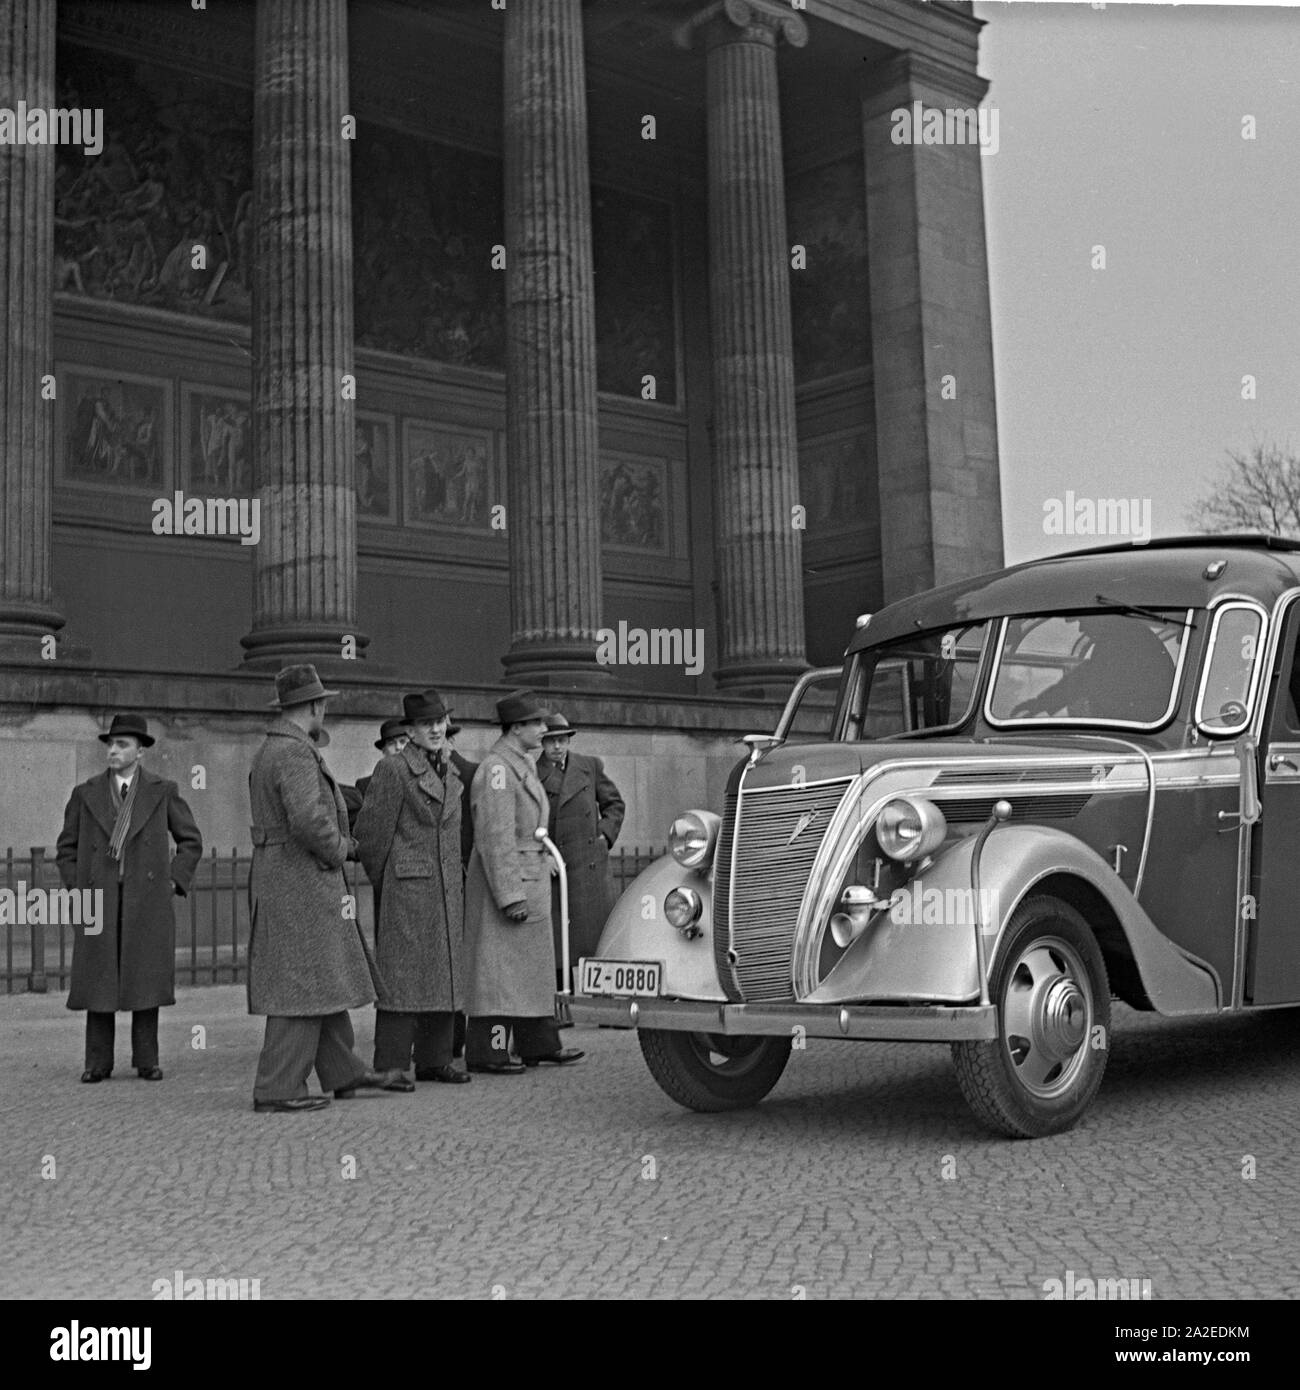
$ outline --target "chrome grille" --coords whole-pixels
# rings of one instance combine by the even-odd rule
[[[795,928],[813,862],[851,778],[807,787],[789,787],[743,792],[737,810],[731,804],[720,835],[715,894],[715,953],[719,960],[719,976],[729,997],[754,1002],[792,1000],[792,953]],[[804,814],[812,812],[814,817],[800,835],[790,840]],[[728,947],[738,956],[734,966],[725,958]]]
[[[733,790],[727,794],[714,862],[713,931],[713,948],[718,978],[729,1000],[740,1003],[742,997],[727,955],[730,944],[726,908],[730,893],[732,849],[737,797]]]
[[[986,765],[968,769],[952,769],[941,771],[931,784],[936,787],[969,784],[985,784],[996,783],[1000,785],[1019,784],[1084,783],[1096,780],[1097,763],[1085,766],[1075,764],[1022,767],[999,767]],[[1109,771],[1111,764],[1101,760],[1100,765]]]
[[[1013,794],[1005,797],[1012,806],[1011,821],[1030,821],[1073,818],[1079,814],[1092,799],[1092,794],[1085,792],[1029,795]],[[961,823],[988,820],[996,801],[1004,798],[990,796],[978,798],[968,797],[948,799],[935,798],[934,804],[939,807],[949,823]]]

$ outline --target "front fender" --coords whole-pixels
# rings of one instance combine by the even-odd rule
[[[667,854],[645,869],[625,890],[607,920],[595,954],[609,959],[663,961],[664,969],[661,991],[663,995],[691,999],[724,1001],[726,997],[717,977],[713,956],[712,874],[684,868]],[[678,886],[691,888],[700,895],[704,906],[698,925],[702,934],[688,941],[663,915],[663,901],[669,891]]]
[[[970,835],[948,848],[907,886],[908,899],[877,915],[806,1001],[814,1004],[886,999],[959,1004],[978,999],[979,987],[975,934],[978,905],[971,890],[970,864],[976,838]],[[995,828],[986,842],[981,860],[981,895],[986,905],[985,957],[991,971],[1001,939],[1018,904],[1043,880],[1055,875],[1071,876],[1085,883],[1104,899],[1116,917],[1150,1001],[1158,1012],[1171,1015],[1215,1012],[1219,1007],[1219,987],[1212,970],[1184,954],[1160,932],[1123,882],[1094,850],[1063,830],[1052,827],[1010,824]]]

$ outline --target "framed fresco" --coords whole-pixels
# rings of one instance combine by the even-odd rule
[[[357,410],[355,417],[355,469],[357,501],[356,513],[358,522],[395,524],[397,520],[397,478],[394,466],[394,423],[391,416]]]
[[[182,389],[182,488],[189,494],[213,497],[252,497],[253,490],[252,414],[248,393],[204,386],[186,385]]]
[[[603,453],[598,464],[602,547],[661,556],[670,556],[669,531],[671,520],[669,460],[628,454]]]
[[[857,531],[873,513],[875,488],[874,467],[869,437],[858,430],[814,439],[802,444],[799,450],[799,502],[807,508],[807,539],[843,532]]]
[[[491,504],[500,494],[496,486],[493,435],[489,430],[444,425],[418,419],[405,419],[402,431],[402,463],[404,520],[409,526],[446,528],[460,532],[489,530]]]
[[[56,452],[59,482],[80,487],[95,487],[125,493],[137,491],[164,493],[171,487],[172,421],[172,384],[168,380],[124,372],[77,366],[56,367],[58,409],[56,413]]]

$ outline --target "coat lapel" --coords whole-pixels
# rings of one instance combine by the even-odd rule
[[[105,833],[111,836],[116,820],[116,807],[113,789],[113,775],[111,769],[107,769],[104,773],[91,780],[85,796],[86,804]]]
[[[414,777],[417,786],[433,803],[432,812],[434,820],[441,820],[447,799],[447,789],[443,779],[438,776],[426,751],[413,744],[409,744],[402,750],[401,755]]]
[[[531,759],[525,754],[519,752],[503,738],[496,747],[499,754],[519,775],[524,788],[537,808],[539,817],[539,824],[544,825],[549,824],[550,808],[549,799]]]
[[[588,786],[591,780],[589,771],[585,765],[579,762],[576,755],[570,754],[566,760],[564,775],[559,797],[559,804],[563,805],[576,796]]]
[[[145,825],[162,798],[163,787],[161,778],[146,772],[142,767],[137,774],[141,779],[136,795],[127,836],[127,842],[134,838]]]

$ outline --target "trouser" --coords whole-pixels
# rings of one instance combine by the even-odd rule
[[[307,1079],[314,1066],[323,1092],[349,1088],[356,1084],[367,1071],[364,1063],[354,1050],[354,1034],[349,1014],[345,1010],[330,1015],[297,1017],[267,1016],[264,1043],[259,1059],[254,1091],[254,1100],[286,1100],[307,1095]]]
[[[452,1053],[454,1059],[462,1056],[464,1052],[467,1022],[466,1013],[456,1011],[454,1018],[453,1046]]]
[[[105,1073],[111,1072],[114,1064],[115,1030],[115,1012],[87,1011],[85,1034],[85,1069]],[[138,1069],[150,1069],[159,1065],[158,1030],[159,1009],[155,1008],[133,1011],[131,1031],[132,1055],[131,1065]]]
[[[452,1059],[455,1015],[449,1011],[398,1011],[379,1009],[376,1014],[375,1031],[374,1069],[378,1071],[399,1070],[404,1072],[410,1067],[413,1053],[416,1070],[437,1068],[449,1065]]]
[[[471,1016],[467,1024],[465,1054],[466,1064],[472,1066],[500,1064],[510,1059],[509,1036],[513,1029],[515,1054],[523,1061],[548,1056],[560,1051],[562,1046],[554,1018],[550,1016],[534,1017],[504,1016]]]

